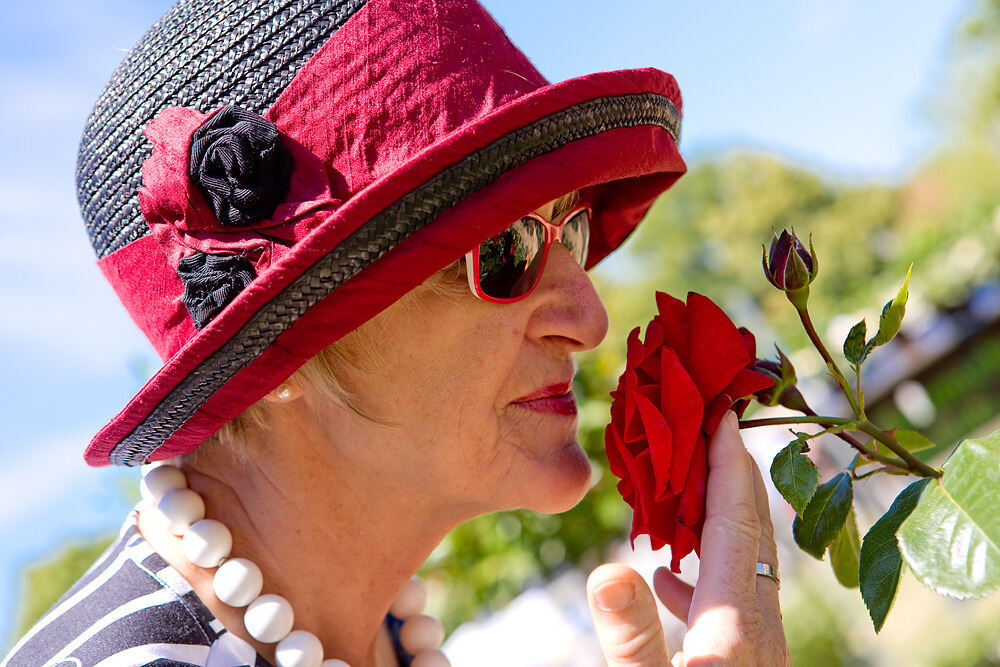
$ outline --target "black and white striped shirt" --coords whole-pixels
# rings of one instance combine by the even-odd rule
[[[21,639],[0,667],[134,667],[139,665],[229,667],[271,667],[245,640],[226,631],[177,571],[163,560],[139,534],[132,512],[119,537],[85,574],[35,626]]]
[[[119,537],[85,574],[60,600],[15,646],[0,667],[135,667],[141,665],[160,667],[202,666],[207,667],[272,667],[249,643],[227,631],[198,597],[184,578],[158,555],[139,534],[134,511],[123,527]],[[398,641],[399,621],[390,615],[387,620],[402,665],[407,665],[409,656],[402,651]]]

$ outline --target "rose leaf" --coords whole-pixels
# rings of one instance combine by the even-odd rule
[[[818,486],[812,498],[801,515],[797,514],[792,526],[793,536],[800,548],[821,561],[828,546],[842,528],[851,508],[853,496],[852,482],[848,473],[842,472],[827,482]]]
[[[895,439],[909,451],[913,453],[936,447],[936,445],[926,437],[917,431],[902,429],[897,429],[894,434]]]
[[[853,364],[858,364],[863,363],[869,354],[873,346],[872,344],[866,344],[865,339],[867,330],[865,320],[863,319],[853,326],[844,342],[843,351],[846,359]]]
[[[884,345],[893,339],[899,331],[905,313],[905,309],[908,298],[908,291],[912,264],[903,283],[895,298],[885,304],[880,318],[878,330],[873,340],[875,346]]]
[[[899,529],[900,548],[904,559],[919,580],[937,593],[958,598],[982,597],[1000,588],[1000,513],[995,509],[1000,493],[1000,430],[982,439],[969,439],[960,444],[944,467],[945,475],[925,490],[915,508]]]
[[[832,568],[839,582],[844,586],[850,588],[857,588],[859,584],[860,539],[855,514],[852,508],[849,512],[844,525],[830,544],[828,548]]]
[[[871,528],[863,539],[860,552],[859,573],[860,592],[869,612],[876,632],[880,631],[892,606],[902,572],[903,564],[896,536],[899,527],[914,509],[922,491],[932,478],[925,478],[909,484],[896,498],[888,510]]]
[[[770,469],[770,475],[777,489],[798,514],[802,514],[817,488],[819,475],[818,470],[809,457],[802,453],[805,449],[805,445],[802,441],[797,439],[784,448],[774,457]]]

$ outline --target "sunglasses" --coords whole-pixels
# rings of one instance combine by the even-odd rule
[[[582,268],[586,264],[589,242],[590,209],[584,205],[568,212],[559,223],[549,222],[534,213],[527,214],[501,232],[487,240],[466,254],[466,261],[469,285],[475,295],[484,300],[495,303],[511,303],[526,297],[537,285],[545,265],[550,248],[554,242],[559,241]]]

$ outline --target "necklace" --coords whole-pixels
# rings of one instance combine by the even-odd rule
[[[294,630],[294,612],[289,602],[278,594],[262,594],[263,576],[258,566],[246,558],[231,558],[232,534],[222,522],[205,518],[205,505],[201,496],[189,488],[183,471],[173,465],[155,464],[144,467],[140,488],[144,501],[160,513],[169,532],[181,538],[184,556],[195,566],[216,571],[213,577],[213,589],[217,598],[225,604],[240,608],[245,607],[244,626],[249,635],[263,644],[274,644],[276,667],[350,667],[344,660],[324,657],[322,644],[316,635],[306,630]],[[411,667],[451,667],[448,659],[439,649],[444,639],[444,631],[437,619],[422,613],[426,604],[426,589],[418,579],[412,578],[402,587],[389,609],[391,615],[403,622],[398,636],[403,649],[412,655]]]

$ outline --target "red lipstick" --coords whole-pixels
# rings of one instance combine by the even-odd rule
[[[572,382],[564,382],[550,385],[513,401],[516,404],[536,412],[544,412],[562,415],[577,415],[577,406],[572,391]]]

